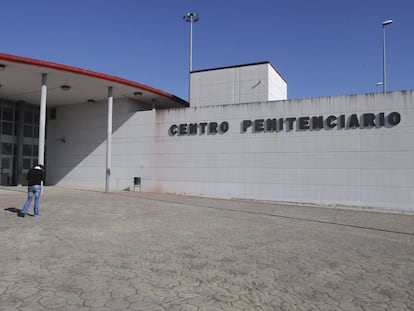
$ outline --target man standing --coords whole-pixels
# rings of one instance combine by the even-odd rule
[[[40,198],[42,190],[42,183],[45,179],[45,174],[43,165],[39,164],[30,169],[27,175],[28,185],[28,197],[21,211],[18,216],[23,217],[27,214],[30,205],[34,195],[35,196],[34,209],[34,217],[39,216],[39,206]]]

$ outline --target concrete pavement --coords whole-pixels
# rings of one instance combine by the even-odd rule
[[[0,188],[0,310],[79,310],[83,311],[136,310],[208,311],[223,310],[350,310],[367,311],[414,310],[414,215],[355,210],[331,209],[248,201],[224,200],[180,196],[124,192],[108,194],[97,192],[46,187],[42,198],[39,217],[18,218],[16,213],[22,206],[26,198],[26,188]]]

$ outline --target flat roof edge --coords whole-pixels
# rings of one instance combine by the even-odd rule
[[[243,67],[259,65],[267,64],[271,66],[282,79],[286,84],[287,82],[287,81],[275,67],[270,61],[264,61],[260,62],[256,62],[243,64],[227,66],[210,68],[208,69],[194,70],[190,72],[192,73],[205,72],[210,71],[227,69]]]

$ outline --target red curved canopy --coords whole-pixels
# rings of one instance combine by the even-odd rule
[[[189,107],[188,102],[169,93],[140,83],[114,76],[76,67],[40,60],[2,53],[0,53],[0,98],[14,100],[24,101],[33,104],[39,104],[40,100],[40,93],[41,77],[42,73],[48,74],[47,83],[48,88],[47,99],[47,106],[52,107],[62,105],[76,104],[83,103],[90,101],[102,101],[107,99],[107,88],[112,85],[114,98],[129,98],[159,109],[183,107]],[[62,84],[70,86],[70,90],[66,91],[61,88]]]

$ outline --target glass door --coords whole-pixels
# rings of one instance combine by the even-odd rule
[[[14,173],[14,164],[16,148],[16,144],[10,143],[2,143],[1,146],[1,153],[0,157],[1,159],[0,164],[1,162],[0,171],[0,184],[3,185],[10,185],[14,184],[13,171]]]
[[[15,183],[14,176],[14,166],[16,155],[16,141],[17,143],[16,134],[16,114],[15,105],[9,102],[4,102],[0,102],[0,185],[11,185]]]

